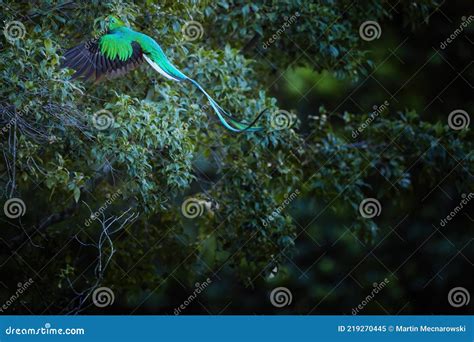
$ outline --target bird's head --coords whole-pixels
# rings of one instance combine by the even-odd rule
[[[123,21],[116,17],[112,15],[108,15],[104,20],[102,24],[103,28],[107,30],[113,30],[122,27],[126,26],[126,25]]]

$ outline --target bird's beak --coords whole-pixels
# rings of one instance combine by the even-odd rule
[[[107,29],[106,25],[105,20],[103,20],[100,22],[100,26],[101,32],[105,32]]]

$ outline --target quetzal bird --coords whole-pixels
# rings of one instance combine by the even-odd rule
[[[251,123],[239,122],[223,109],[204,89],[199,83],[185,75],[169,61],[159,44],[153,39],[145,34],[133,30],[115,16],[109,16],[101,23],[103,33],[100,37],[90,40],[70,49],[65,53],[62,67],[68,67],[75,70],[72,79],[81,77],[96,83],[105,79],[111,79],[123,75],[140,65],[144,60],[158,72],[167,78],[174,81],[188,81],[197,87],[207,98],[211,106],[224,126],[228,129],[235,132],[252,132],[259,131],[263,128],[253,126],[265,111],[261,112]]]

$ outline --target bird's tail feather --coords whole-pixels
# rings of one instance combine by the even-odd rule
[[[198,82],[190,78],[187,79],[196,86],[207,98],[212,108],[213,108],[222,124],[228,129],[235,132],[251,132],[262,131],[263,127],[254,126],[260,118],[266,111],[266,109],[259,113],[255,119],[250,123],[241,122],[235,119],[220,106],[202,87]]]
[[[144,55],[145,60],[158,72],[168,78],[177,81],[182,81],[187,80],[194,84],[207,98],[211,106],[217,115],[222,124],[228,129],[235,132],[253,132],[260,131],[264,128],[255,126],[254,125],[265,112],[267,110],[261,111],[251,123],[240,122],[234,118],[221,107],[219,105],[203,88],[198,82],[188,77],[176,68],[167,58],[160,47],[155,54],[150,56]]]

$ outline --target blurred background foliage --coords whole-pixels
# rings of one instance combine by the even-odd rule
[[[26,203],[26,215],[16,220],[1,216],[1,298],[9,298],[19,282],[32,278],[35,284],[9,307],[9,313],[104,313],[169,314],[187,299],[197,284],[210,277],[213,283],[182,313],[187,314],[322,314],[349,314],[385,277],[391,282],[361,313],[393,314],[466,313],[473,306],[455,309],[448,305],[447,292],[457,285],[473,290],[472,216],[467,208],[441,230],[438,223],[461,201],[461,194],[473,192],[472,130],[454,131],[447,126],[448,113],[459,108],[473,114],[472,25],[443,51],[438,47],[470,13],[469,0],[440,6],[439,1],[252,1],[49,1],[0,1],[3,22],[18,20],[26,26],[26,37],[15,42],[0,39],[0,108],[2,127],[16,117],[16,124],[0,137],[4,159],[0,166],[3,200],[17,196]],[[168,82],[145,66],[120,79],[96,85],[68,81],[71,72],[58,67],[64,50],[92,36],[99,28],[98,21],[112,12],[135,28],[157,39],[171,60],[188,75],[198,80],[222,105],[246,119],[265,108],[270,108],[263,122],[267,129],[258,134],[231,134],[214,121],[203,97],[188,85]],[[293,293],[293,304],[281,309],[271,306],[268,293],[277,286],[285,286]],[[99,286],[111,287],[115,295],[114,305],[99,309],[91,303],[91,293]],[[359,203],[366,197],[378,198],[382,206],[381,216],[367,220],[359,214]],[[205,203],[204,215],[192,220],[182,215],[181,203],[192,196]],[[368,42],[360,38],[359,26],[367,20],[378,21],[383,31],[380,39]],[[112,128],[100,132],[91,125],[93,114],[104,109],[113,113],[115,121]],[[294,114],[294,126],[279,131],[271,127],[272,115],[283,109]],[[188,42],[181,31],[188,21],[200,22],[205,32],[199,41]],[[387,108],[355,139],[352,133],[368,118],[374,107],[387,102]],[[268,222],[268,217],[297,189],[298,197]],[[297,19],[271,44],[266,43],[295,14]],[[90,215],[101,207],[105,210],[100,219],[90,220]]]

